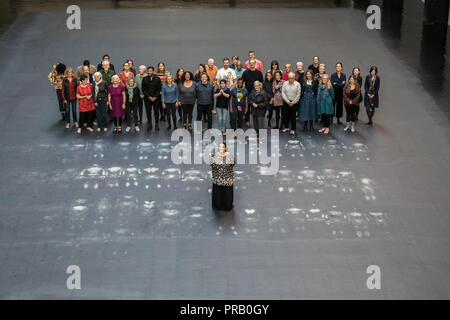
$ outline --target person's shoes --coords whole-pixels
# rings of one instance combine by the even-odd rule
[[[277,125],[273,128],[275,129],[279,129],[279,126]]]
[[[70,123],[67,123],[65,127],[67,129],[71,128],[70,127]]]
[[[287,128],[285,128],[281,131],[284,133],[288,132],[290,130]]]
[[[270,129],[271,129],[271,127],[270,123],[268,123],[267,128]]]
[[[138,132],[140,131],[140,127],[139,126],[135,126],[135,131]]]
[[[105,127],[103,130],[105,132],[109,131],[107,130],[109,129]]]
[[[304,132],[308,131],[307,130],[307,125],[305,122],[303,129]]]
[[[317,131],[320,133],[321,133],[325,131],[326,129],[327,128],[323,128]]]
[[[347,124],[345,128],[342,130],[346,131],[350,128],[350,124]]]
[[[337,124],[342,125],[342,121],[341,123],[340,118],[337,119]]]
[[[356,132],[355,124],[353,123],[351,127],[351,131],[352,133]]]
[[[365,124],[367,125],[372,125],[372,121],[370,121]]]
[[[101,128],[97,128],[97,132],[101,132]]]
[[[159,126],[156,126],[155,129],[155,131],[159,131]]]
[[[312,133],[315,129],[313,125],[313,123],[311,123],[310,126],[310,130]]]
[[[78,122],[74,122],[74,125],[77,129],[79,126]]]
[[[81,128],[78,128],[77,130],[77,134],[80,134],[81,132]]]
[[[152,125],[149,125],[147,129],[149,131],[151,131],[153,127]]]
[[[125,131],[127,132],[127,133],[131,131],[131,127],[129,126],[128,125]]]
[[[171,130],[171,126],[170,124],[167,128],[167,130]]]
[[[121,133],[122,133],[122,128],[120,125],[118,128],[118,132]]]
[[[245,123],[247,127],[250,127],[250,122],[249,121],[245,121],[247,122]]]
[[[291,130],[290,133],[291,135],[295,135],[295,131],[293,130]]]
[[[87,127],[87,130],[91,132],[95,131],[90,127]]]

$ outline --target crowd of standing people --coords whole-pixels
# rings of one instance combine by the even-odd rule
[[[209,130],[213,124],[213,115],[217,115],[217,125],[224,135],[228,125],[233,129],[254,127],[259,134],[259,129],[278,129],[285,133],[296,134],[298,120],[303,123],[303,131],[315,131],[314,123],[321,123],[322,128],[318,132],[328,134],[335,117],[337,125],[342,125],[345,131],[355,132],[362,101],[368,117],[367,125],[371,125],[375,111],[379,106],[380,77],[376,66],[372,66],[364,81],[359,67],[354,67],[348,77],[343,71],[343,65],[340,61],[335,64],[335,71],[330,76],[326,72],[326,67],[316,55],[306,69],[302,62],[297,62],[295,72],[290,64],[285,64],[283,71],[277,60],[271,61],[269,69],[264,72],[263,63],[255,57],[255,51],[248,52],[248,59],[243,63],[238,56],[222,59],[223,66],[219,69],[211,57],[206,64],[199,64],[194,73],[180,67],[173,75],[167,70],[164,62],[159,62],[156,67],[142,65],[135,69],[132,59],[125,60],[120,70],[116,70],[108,54],[104,55],[101,62],[96,66],[85,60],[82,65],[74,69],[62,63],[55,64],[48,76],[50,83],[55,88],[60,112],[67,129],[75,127],[80,134],[83,128],[92,132],[95,124],[97,132],[108,132],[109,122],[113,122],[113,132],[122,133],[122,124],[126,122],[126,132],[142,130],[144,123],[144,106],[147,120],[147,130],[160,130],[160,122],[166,122],[168,131],[181,126],[186,129],[192,129],[193,112],[196,105],[197,121],[205,121]],[[345,124],[341,120],[344,115],[344,106],[346,114]]]

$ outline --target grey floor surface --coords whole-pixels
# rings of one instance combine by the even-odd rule
[[[82,31],[68,31],[65,26],[66,12],[46,12],[20,15],[0,41],[2,49],[0,53],[1,162],[0,209],[0,297],[4,299],[106,298],[169,299],[317,299],[411,299],[450,298],[450,227],[448,119],[421,85],[416,74],[386,48],[378,33],[365,28],[365,18],[361,12],[348,9],[207,9],[201,10],[107,10],[82,12]],[[210,207],[209,165],[174,165],[169,158],[173,142],[164,127],[160,132],[115,135],[94,133],[78,136],[59,122],[55,95],[46,78],[52,64],[60,60],[71,66],[78,66],[85,57],[96,63],[107,52],[118,68],[125,58],[132,57],[137,65],[164,62],[173,73],[179,65],[189,69],[213,56],[219,64],[222,57],[236,54],[244,57],[253,48],[266,67],[274,57],[282,64],[301,60],[309,64],[312,56],[318,53],[330,73],[339,59],[348,73],[353,65],[359,65],[365,75],[370,65],[377,64],[382,79],[380,108],[375,115],[373,127],[364,126],[367,117],[362,109],[357,134],[346,133],[335,125],[330,136],[299,132],[296,137],[281,135],[280,172],[274,176],[261,175],[259,165],[236,165],[235,211],[227,215],[215,214]],[[67,290],[65,268],[73,264],[81,267],[81,290]],[[366,267],[377,264],[381,270],[381,290],[368,290]]]

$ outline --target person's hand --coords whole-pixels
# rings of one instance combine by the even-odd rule
[[[124,111],[126,107],[124,103],[122,106],[122,109],[124,109]]]
[[[165,102],[162,102],[162,106],[165,110],[166,106]]]
[[[67,103],[67,100],[62,101],[65,103]]]
[[[273,104],[274,99],[272,97],[269,103],[272,104]]]
[[[220,94],[223,94],[224,92],[222,88],[220,91]]]
[[[108,102],[109,108],[112,112],[112,105],[109,103]]]
[[[259,106],[255,103],[253,103],[253,107],[257,108]]]
[[[144,97],[144,95],[140,95],[141,99],[145,98]]]
[[[94,105],[97,106],[98,106],[98,103],[95,102]]]
[[[53,70],[55,70],[57,65],[55,63],[53,66]]]
[[[292,102],[289,102],[288,104],[291,108],[294,104]]]

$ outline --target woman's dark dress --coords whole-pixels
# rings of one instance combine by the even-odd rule
[[[217,153],[211,158],[210,162],[212,169],[212,179],[213,183],[212,194],[212,208],[221,211],[230,211],[233,207],[233,193],[234,175],[233,171],[234,161],[234,157],[230,154],[223,157]]]

